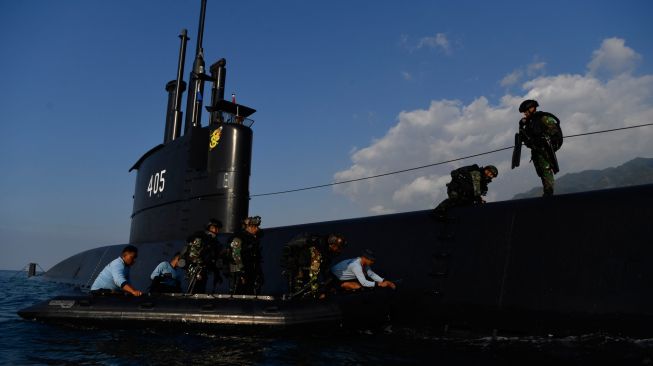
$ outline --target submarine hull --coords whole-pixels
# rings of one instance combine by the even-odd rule
[[[653,271],[649,258],[653,258],[653,185],[639,186],[530,199],[507,201],[454,209],[450,211],[451,220],[435,221],[428,211],[423,211],[265,229],[262,239],[265,281],[262,292],[276,297],[288,291],[279,266],[282,245],[301,232],[324,233],[335,232],[343,234],[349,243],[338,260],[358,256],[363,248],[372,248],[378,257],[373,269],[385,278],[397,281],[395,320],[411,324],[450,327],[497,329],[528,333],[571,333],[598,331],[653,335]],[[45,278],[87,288],[100,270],[110,261],[119,256],[122,244],[83,252],[58,264],[45,274]],[[148,288],[150,271],[161,261],[168,258],[185,243],[179,241],[136,243],[140,250],[138,262],[131,269],[132,281],[139,290]]]

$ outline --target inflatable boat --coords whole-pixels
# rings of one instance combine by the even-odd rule
[[[343,319],[341,307],[336,300],[289,300],[282,297],[220,294],[150,294],[139,297],[128,296],[120,294],[92,295],[81,294],[58,296],[18,311],[21,318],[75,325],[128,327],[154,324],[158,327],[162,326],[195,325],[236,325],[291,326],[338,323]]]

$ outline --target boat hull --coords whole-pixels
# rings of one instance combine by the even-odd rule
[[[154,324],[158,327],[186,325],[193,326],[199,325],[220,326],[259,326],[282,327],[334,323],[342,322],[342,310],[336,301],[291,301],[269,296],[225,295],[209,295],[162,294],[137,297],[121,295],[80,295],[58,296],[21,310],[18,313],[22,318],[75,325],[91,325],[124,327]]]

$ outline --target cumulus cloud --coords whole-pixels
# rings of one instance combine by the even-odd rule
[[[360,178],[454,159],[512,145],[520,115],[516,108],[523,99],[537,99],[542,110],[554,113],[562,120],[563,131],[568,135],[645,123],[653,121],[653,75],[634,76],[628,72],[637,54],[615,39],[607,39],[594,54],[587,74],[542,75],[524,82],[522,95],[504,95],[495,106],[484,97],[480,97],[467,104],[454,100],[433,100],[426,108],[400,112],[395,125],[367,147],[351,151],[352,166],[333,175],[336,181]],[[476,163],[480,165],[495,164],[501,173],[490,186],[489,200],[504,200],[540,184],[529,159],[529,151],[524,149],[521,167],[514,170],[509,169],[511,154],[509,150],[374,179],[336,186],[334,190],[376,214],[430,208],[446,196],[446,184],[450,179],[449,172],[457,167]],[[653,128],[647,127],[639,129],[567,139],[559,153],[561,171],[558,176],[587,169],[599,169],[620,164],[637,156],[653,157]],[[598,79],[595,72],[608,66],[622,65],[610,70],[620,70],[607,80]],[[531,64],[535,74],[543,70],[544,62]],[[631,56],[618,58],[617,54]],[[528,74],[528,66],[522,73]]]
[[[590,75],[601,76],[607,76],[609,77],[625,73],[629,73],[633,71],[636,65],[642,57],[632,49],[626,46],[624,39],[616,38],[608,38],[603,41],[600,49],[594,51],[591,60],[587,66]]]

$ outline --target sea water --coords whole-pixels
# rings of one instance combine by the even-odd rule
[[[444,336],[427,330],[387,327],[380,329],[347,328],[294,332],[283,332],[252,328],[237,330],[206,332],[195,332],[184,330],[77,328],[23,320],[15,312],[20,309],[56,295],[75,291],[70,287],[45,281],[38,277],[28,278],[24,272],[0,271],[0,364],[5,365],[346,365],[610,365],[653,365],[653,339],[635,339],[606,334],[590,334],[559,338],[553,335],[541,337],[509,337],[481,335],[463,338],[453,335]]]

